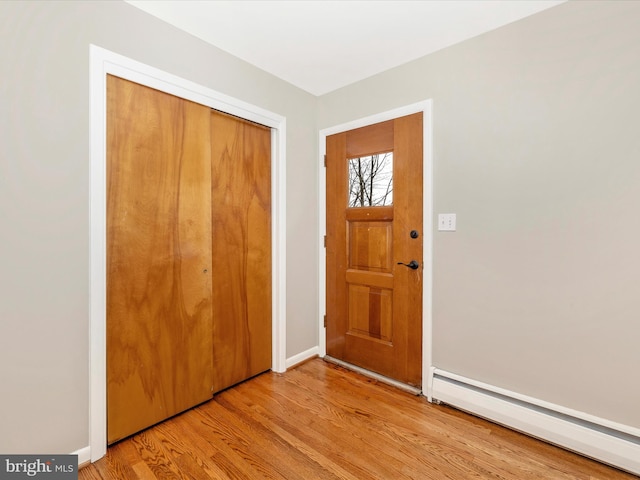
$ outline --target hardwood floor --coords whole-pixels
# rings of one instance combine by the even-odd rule
[[[549,479],[638,479],[636,477],[444,406],[431,405],[424,398],[411,395],[316,358],[282,374],[266,373],[216,395],[213,400],[110,447],[106,457],[80,470],[78,479],[195,479],[368,479]]]

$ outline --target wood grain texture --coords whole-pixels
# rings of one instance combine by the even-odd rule
[[[386,152],[392,151],[394,147],[394,120],[387,121],[368,126],[355,129],[347,132],[346,158],[361,157]]]
[[[348,185],[346,159],[347,134],[343,132],[326,138],[326,252],[326,315],[327,319],[326,334],[326,344],[327,354],[338,359],[343,359],[345,354],[345,333],[348,328],[347,310],[348,306],[345,272],[347,268],[347,224],[345,212],[348,201]]]
[[[109,75],[107,87],[107,349],[108,441],[113,442],[211,398],[212,343],[211,316],[211,216],[209,108]]]
[[[328,355],[414,386],[421,385],[422,306],[422,114],[419,113],[327,137],[327,351]],[[353,155],[365,155],[383,151],[393,151],[393,206],[382,207],[348,208],[348,177],[347,158]],[[419,270],[411,270],[397,262],[409,263],[413,259],[421,264]],[[410,238],[409,232],[415,229],[421,234],[417,239]]]
[[[271,368],[271,340],[272,334],[271,311],[271,134],[270,129],[214,110],[211,114],[212,243],[213,301],[213,333],[214,391],[218,391]]]
[[[100,479],[152,480],[157,479],[347,479],[351,480],[384,479],[402,480],[406,479],[599,480],[630,480],[636,477],[445,406],[430,405],[423,397],[417,397],[315,358],[283,374],[266,373],[218,394],[209,402],[110,447],[107,456],[79,472],[79,480]]]
[[[394,322],[394,340],[404,346],[394,354],[394,378],[402,379],[405,383],[417,386],[421,385],[422,373],[422,299],[424,263],[422,255],[424,234],[423,223],[423,119],[422,112],[394,119],[394,188],[396,192],[394,199],[394,220],[393,241],[395,258],[394,280],[393,319],[402,319],[402,322]],[[421,267],[414,271],[396,262],[408,263],[412,260],[417,260]],[[415,239],[410,237],[411,230],[417,230],[420,235]]]
[[[362,221],[357,220],[348,222],[349,228],[348,236],[349,240],[349,251],[348,255],[349,263],[348,268],[369,271],[391,273],[393,269],[392,233],[393,233],[392,222],[378,221]]]

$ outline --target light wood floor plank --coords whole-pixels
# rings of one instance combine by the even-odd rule
[[[520,480],[629,480],[637,477],[445,406],[432,405],[425,400],[332,364],[317,359],[302,364],[284,374],[266,373],[218,394],[208,402],[110,447],[106,457],[80,471],[79,480],[111,479],[136,480],[177,479],[199,480],[220,479],[243,479],[330,480],[401,479],[454,480],[477,479]]]

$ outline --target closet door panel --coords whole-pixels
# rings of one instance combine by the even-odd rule
[[[108,443],[112,443],[211,398],[212,386],[211,184],[210,109],[206,107],[109,75],[107,86],[107,402]]]
[[[211,114],[212,162],[212,235],[213,333],[214,391],[219,391],[271,368],[271,187],[271,133],[269,128],[218,112],[214,110]]]

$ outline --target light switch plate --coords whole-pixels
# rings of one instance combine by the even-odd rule
[[[438,231],[456,231],[456,213],[450,213],[448,214],[438,214]]]

